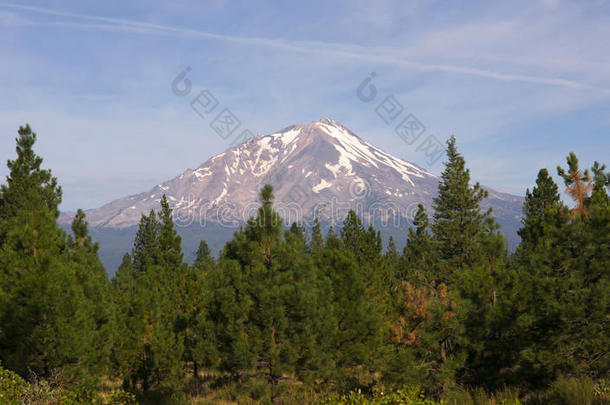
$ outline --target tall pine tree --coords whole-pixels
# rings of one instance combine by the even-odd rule
[[[57,225],[58,205],[61,201],[61,190],[50,171],[41,168],[42,160],[33,150],[37,135],[27,125],[19,128],[16,144],[17,158],[8,162],[9,173],[6,185],[0,186],[0,292],[0,359],[5,366],[27,377],[30,372],[45,378],[60,370],[66,382],[80,382],[95,374],[94,350],[89,339],[96,328],[94,317],[91,313],[90,298],[98,298],[90,289],[86,294],[83,287],[91,281],[71,259],[66,235]]]

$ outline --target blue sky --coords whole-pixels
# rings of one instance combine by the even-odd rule
[[[40,137],[37,149],[64,187],[63,209],[92,208],[128,194],[138,193],[201,163],[228,147],[231,139],[223,140],[190,108],[190,101],[205,88],[217,98],[221,107],[230,109],[254,134],[266,134],[293,124],[329,117],[339,121],[376,146],[439,173],[443,165],[428,166],[425,155],[403,142],[375,112],[376,105],[390,94],[426,126],[426,133],[443,140],[454,133],[474,179],[501,191],[523,194],[533,184],[538,168],[562,165],[568,152],[574,150],[587,167],[597,160],[610,164],[610,2],[514,1],[504,3],[415,1],[286,1],[280,2],[178,1],[31,1],[0,4],[0,160],[12,159],[17,126],[29,122]],[[373,71],[378,98],[367,104],[356,98],[356,88]],[[172,93],[172,80],[188,66],[192,92],[183,98]],[[0,170],[3,178],[7,173],[5,165]]]

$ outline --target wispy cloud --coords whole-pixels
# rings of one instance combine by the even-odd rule
[[[63,183],[66,207],[92,207],[175,176],[188,166],[194,167],[228,147],[188,105],[198,91],[207,87],[255,133],[268,133],[289,125],[331,115],[371,143],[420,165],[421,154],[404,144],[376,114],[375,107],[391,93],[426,125],[429,132],[443,139],[454,133],[476,180],[502,191],[524,192],[522,185],[531,183],[540,167],[555,167],[569,150],[575,150],[583,161],[606,160],[609,145],[610,60],[606,43],[610,33],[610,9],[605,2],[545,4],[523,0],[508,4],[471,1],[458,4],[407,0],[350,1],[304,3],[290,0],[281,4],[234,2],[201,5],[197,0],[128,2],[117,0],[94,4],[67,0],[55,10],[40,0],[27,0],[30,5],[0,1],[0,84],[0,133],[7,135],[0,146],[0,161],[13,157],[12,140],[17,126],[28,121],[40,135],[38,150]],[[372,103],[361,103],[354,95],[358,83],[372,71],[378,72],[375,81],[379,97]],[[169,90],[172,79],[188,65],[194,93],[180,99]],[[122,177],[136,181],[124,187],[116,181]]]
[[[601,89],[582,82],[560,77],[520,74],[446,63],[429,63],[400,57],[401,51],[394,48],[369,47],[333,42],[307,41],[292,41],[276,38],[250,37],[229,35],[166,25],[156,24],[128,19],[121,19],[67,12],[52,9],[0,2],[0,7],[16,10],[78,20],[82,22],[65,20],[61,21],[32,21],[20,20],[24,24],[119,32],[147,35],[170,35],[184,38],[220,41],[244,45],[264,47],[286,52],[291,52],[364,61],[373,64],[384,64],[415,69],[426,72],[442,72],[479,77],[496,80],[529,83],[585,90],[592,90],[610,94],[610,89]],[[99,23],[86,22],[84,21],[94,21]],[[0,18],[0,24],[5,21]]]

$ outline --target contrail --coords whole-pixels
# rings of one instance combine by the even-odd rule
[[[504,81],[511,81],[532,83],[576,89],[595,89],[590,86],[562,78],[512,74],[477,68],[450,64],[441,64],[425,63],[401,58],[396,56],[396,51],[386,49],[382,50],[346,44],[310,41],[287,41],[282,39],[236,36],[215,33],[172,26],[149,23],[134,20],[113,18],[67,12],[38,7],[0,2],[0,7],[48,15],[100,22],[105,24],[80,23],[63,21],[57,22],[36,22],[32,24],[47,26],[56,26],[106,31],[123,32],[151,35],[172,35],[187,38],[211,40],[258,46],[289,52],[322,55],[340,58],[346,58],[400,66],[426,71],[444,72],[474,76]]]

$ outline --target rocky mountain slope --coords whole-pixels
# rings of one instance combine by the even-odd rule
[[[141,215],[153,209],[158,210],[160,198],[165,194],[173,207],[176,225],[183,228],[200,228],[200,232],[192,232],[205,237],[207,228],[217,233],[219,229],[231,230],[228,235],[255,213],[258,207],[257,194],[262,185],[269,183],[274,186],[276,198],[275,208],[288,223],[296,221],[308,226],[316,215],[326,224],[341,224],[349,208],[357,211],[365,221],[382,228],[382,233],[392,234],[407,228],[419,202],[430,208],[437,189],[438,177],[413,164],[393,156],[366,142],[342,125],[327,118],[310,123],[292,126],[270,135],[252,137],[241,144],[213,157],[194,170],[189,169],[177,177],[162,183],[148,191],[123,198],[86,212],[89,224],[99,234],[110,235],[112,230],[126,234],[137,225]],[[522,198],[488,189],[489,197],[482,206],[493,208],[494,215],[503,226],[505,233],[513,235],[518,226],[521,213]],[[63,213],[59,222],[67,226],[73,213]],[[131,248],[125,245],[123,253]]]

